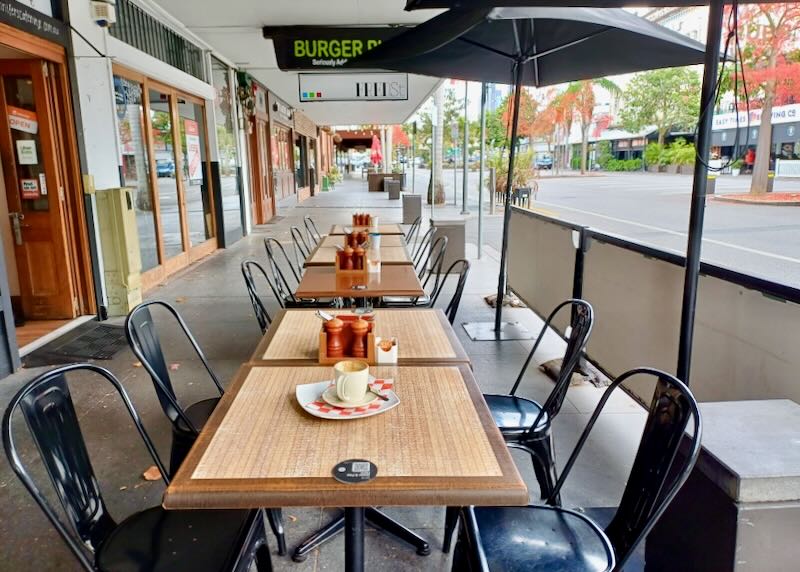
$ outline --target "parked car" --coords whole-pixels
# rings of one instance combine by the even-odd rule
[[[156,160],[156,169],[157,177],[175,177],[175,165],[173,161],[169,160]]]
[[[551,156],[541,155],[536,157],[535,162],[536,168],[541,169],[552,169],[553,164],[553,160]]]

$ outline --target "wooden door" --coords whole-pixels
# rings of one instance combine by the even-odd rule
[[[2,158],[5,184],[24,314],[27,319],[59,319],[75,317],[78,313],[75,279],[66,227],[65,180],[62,154],[56,140],[53,105],[57,101],[46,64],[40,60],[0,60],[0,154]]]
[[[259,167],[262,216],[263,223],[268,221],[275,215],[274,194],[273,186],[271,180],[269,157],[269,145],[270,141],[269,132],[269,125],[267,121],[256,118],[256,131],[258,155]]]

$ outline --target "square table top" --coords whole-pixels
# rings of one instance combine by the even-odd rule
[[[332,367],[271,367],[251,365],[242,366],[164,494],[163,505],[166,509],[310,506],[337,507],[426,505],[439,506],[492,505],[526,505],[529,493],[493,420],[468,365],[376,367],[370,369],[376,377],[393,379],[400,404],[387,412],[363,419],[325,420],[311,416],[299,407],[295,395],[295,386],[332,378]],[[377,465],[377,478],[354,485],[337,482],[330,474],[337,463],[351,459],[367,459]]]
[[[381,247],[407,247],[404,237],[400,235],[389,234],[389,235],[381,235]],[[344,235],[325,235],[319,243],[320,248],[340,246],[344,248]]]
[[[374,309],[375,335],[383,337],[392,336],[398,338],[398,357],[399,365],[430,363],[469,363],[469,359],[456,334],[441,309],[420,308],[416,309]],[[319,336],[321,322],[312,309],[289,309],[279,311],[251,358],[251,363],[262,365],[313,365],[318,363]],[[326,309],[330,314],[346,314],[351,312]]]
[[[334,266],[336,257],[337,249],[333,247],[317,246],[309,255],[304,264],[305,267],[316,266]],[[405,247],[386,247],[381,245],[380,250],[381,264],[412,264],[412,261]]]
[[[399,223],[391,223],[387,224],[378,224],[378,233],[384,235],[405,235],[405,233],[402,229]],[[365,226],[341,225],[337,224],[332,226],[330,233],[330,235],[345,235],[344,227],[346,226],[356,232],[363,231],[370,232],[373,227]]]
[[[424,296],[425,292],[412,265],[382,265],[380,273],[370,273],[366,279],[358,276],[337,275],[333,266],[311,266],[306,269],[296,290],[295,297],[302,298],[350,297],[355,298],[393,296]],[[365,285],[366,289],[353,289],[357,285]]]

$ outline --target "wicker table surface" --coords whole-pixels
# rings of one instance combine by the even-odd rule
[[[381,247],[405,247],[406,243],[404,237],[399,235],[390,234],[381,236]],[[325,235],[319,243],[320,248],[340,246],[344,247],[345,235]]]
[[[405,233],[399,223],[392,223],[388,224],[378,224],[378,233],[384,235],[404,235]],[[331,227],[330,235],[342,235],[346,234],[344,230],[345,226],[355,232],[363,231],[370,232],[373,228],[368,226],[362,226],[342,225],[336,224]]]
[[[210,508],[248,508],[282,506],[362,507],[381,505],[423,505],[446,506],[483,505],[525,505],[528,501],[527,489],[494,422],[468,365],[373,367],[370,372],[381,378],[393,378],[400,405],[382,414],[360,419],[324,420],[308,415],[296,402],[295,385],[331,379],[332,367],[273,367],[243,365],[165,493],[162,506],[169,509]],[[377,478],[356,485],[339,483],[330,474],[337,463],[350,459],[370,459],[378,468]]]
[[[311,266],[306,269],[295,292],[295,296],[299,298],[317,298],[350,297],[355,298],[393,296],[423,296],[425,293],[412,265],[382,265],[381,273],[370,273],[367,278],[356,276],[337,275],[333,266]],[[366,288],[357,288],[362,285]]]
[[[304,263],[304,267],[315,266],[334,266],[337,249],[334,247],[330,247],[319,245],[313,250]],[[382,264],[412,264],[412,261],[405,247],[401,246],[385,246],[381,245],[380,251]]]
[[[375,335],[383,337],[397,337],[399,365],[430,363],[469,363],[469,358],[444,314],[440,309],[376,309],[375,314]],[[279,310],[268,330],[255,350],[250,363],[262,365],[312,365],[318,363],[319,337],[322,322],[315,315],[315,310],[303,309]],[[350,313],[346,311],[325,310],[333,314]]]

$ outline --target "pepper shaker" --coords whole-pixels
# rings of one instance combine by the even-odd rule
[[[370,325],[363,319],[360,318],[351,324],[351,331],[353,335],[351,353],[352,357],[360,357],[362,358],[367,356],[366,349],[367,333]]]
[[[353,251],[353,269],[358,270],[363,270],[365,262],[365,251],[363,247],[357,246]]]
[[[343,357],[344,353],[344,348],[342,336],[344,323],[339,317],[325,322],[324,325],[327,337],[327,357]]]
[[[343,255],[343,266],[340,265],[340,268],[344,270],[352,270],[354,261],[353,260],[354,252],[353,248],[348,246],[342,251]]]

